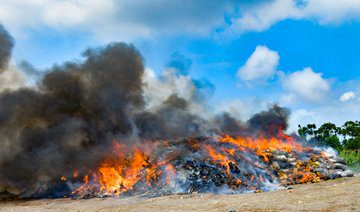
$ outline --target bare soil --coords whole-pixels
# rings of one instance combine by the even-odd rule
[[[293,186],[291,190],[284,189],[270,192],[258,193],[249,193],[230,195],[196,194],[178,195],[174,195],[151,198],[142,196],[130,197],[118,197],[104,198],[80,199],[75,200],[67,198],[61,199],[48,199],[25,201],[14,201],[0,202],[0,211],[99,211],[232,211],[311,211],[360,211],[360,175],[358,174],[351,178],[344,178],[322,182],[315,184],[306,184]]]

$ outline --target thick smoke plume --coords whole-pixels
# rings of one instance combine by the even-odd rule
[[[87,49],[83,55],[85,59],[81,62],[69,62],[49,68],[38,82],[36,88],[22,87],[14,91],[6,90],[0,93],[0,191],[8,191],[28,196],[44,191],[61,176],[71,175],[74,170],[93,169],[108,153],[108,149],[114,140],[129,144],[143,140],[160,139],[166,139],[179,140],[185,137],[208,135],[215,132],[220,133],[240,134],[253,133],[258,130],[269,133],[268,124],[271,123],[286,128],[288,111],[278,106],[273,106],[270,110],[256,115],[247,122],[241,122],[227,113],[211,116],[193,112],[198,110],[200,102],[196,98],[200,95],[193,95],[187,99],[175,92],[168,95],[163,100],[152,107],[148,107],[148,103],[152,101],[146,98],[146,89],[152,88],[144,80],[145,72],[142,57],[133,45],[122,43],[112,43],[104,47]],[[14,39],[0,26],[0,70],[4,70],[8,63]]]

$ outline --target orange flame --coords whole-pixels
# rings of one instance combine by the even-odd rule
[[[103,162],[100,166],[98,170],[99,174],[100,174],[99,181],[101,187],[101,191],[105,191],[107,193],[121,193],[132,188],[142,177],[142,172],[147,170],[144,168],[148,165],[147,158],[140,150],[136,149],[132,155],[128,157],[129,158],[124,157],[122,153],[119,154],[117,159]]]
[[[230,168],[229,164],[232,162],[235,163],[234,161],[229,159],[224,155],[217,151],[212,147],[208,144],[204,146],[207,150],[209,154],[209,155],[213,161],[220,163],[222,166],[226,167],[226,170],[229,175],[230,173]]]
[[[83,184],[72,193],[82,194],[90,190],[94,190],[94,187],[98,186],[98,192],[111,195],[119,195],[125,192],[141,186],[146,186],[150,187],[159,185],[158,183],[159,179],[163,179],[168,186],[176,176],[176,167],[169,162],[177,155],[175,151],[165,156],[161,156],[162,159],[150,157],[150,156],[159,146],[163,148],[170,148],[169,142],[165,141],[160,141],[156,142],[144,142],[141,149],[135,145],[130,147],[117,142],[113,143],[113,154],[101,161],[96,171],[91,171],[82,177]],[[239,152],[246,152],[250,151],[257,154],[262,161],[267,162],[271,162],[272,152],[276,150],[289,153],[295,150],[301,152],[306,150],[291,137],[279,131],[278,135],[270,137],[260,136],[255,138],[247,137],[232,137],[228,135],[221,137],[215,137],[209,142],[201,142],[191,139],[187,143],[193,151],[198,151],[205,150],[210,161],[215,164],[220,164],[225,170],[229,176],[232,176],[231,169],[231,164],[236,165],[235,159]],[[310,166],[298,162],[292,174],[279,173],[280,179],[290,179],[297,180],[302,183],[307,182],[311,182],[317,179],[316,174],[310,172]],[[262,176],[255,175],[251,175],[249,180],[251,184],[247,185],[249,189],[257,189],[252,184],[260,183],[264,180]],[[241,185],[246,186],[242,180],[234,177],[230,185],[237,187]],[[80,176],[79,171],[75,170],[73,175],[74,179]],[[64,175],[60,180],[68,180]],[[256,178],[260,182],[254,182]],[[206,180],[206,176],[201,177]],[[259,165],[255,164],[256,168]]]

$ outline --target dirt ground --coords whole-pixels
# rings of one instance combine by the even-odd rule
[[[293,186],[291,191],[284,189],[271,192],[257,193],[250,193],[231,195],[196,194],[186,195],[172,195],[153,198],[143,197],[130,197],[96,198],[83,200],[63,199],[49,199],[26,201],[16,201],[0,202],[0,211],[99,211],[270,211],[283,211],[287,210],[296,211],[315,211],[319,210],[326,211],[360,211],[360,176],[358,173],[355,177],[338,179],[314,184],[308,184]]]

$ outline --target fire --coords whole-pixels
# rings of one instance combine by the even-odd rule
[[[166,179],[166,183],[169,184],[171,183],[172,178],[176,175],[176,171],[172,165],[170,164],[168,164],[165,169],[167,173]]]
[[[231,163],[235,163],[235,162],[229,159],[224,155],[218,152],[212,147],[209,145],[205,145],[204,147],[206,148],[209,153],[209,155],[213,161],[218,162],[225,167],[226,167],[227,172],[230,173],[230,168],[229,164]]]
[[[278,135],[269,137],[261,136],[255,137],[233,137],[229,135],[220,136],[216,136],[202,140],[190,139],[184,144],[188,145],[188,153],[194,158],[202,163],[210,164],[205,166],[204,170],[209,170],[203,173],[201,168],[199,175],[201,175],[198,182],[202,181],[205,186],[212,186],[208,183],[214,181],[216,186],[216,176],[223,176],[229,180],[224,182],[232,189],[236,190],[241,188],[257,191],[261,191],[264,181],[272,181],[277,179],[283,184],[314,182],[320,181],[320,177],[311,170],[317,166],[310,160],[305,163],[299,160],[289,174],[275,168],[271,170],[267,167],[275,167],[275,165],[270,165],[274,160],[274,152],[283,152],[290,155],[294,155],[294,151],[300,153],[308,150],[304,148],[291,137],[284,134],[280,131]],[[126,192],[140,191],[145,191],[157,188],[166,188],[172,190],[176,183],[182,183],[180,174],[191,171],[197,162],[189,162],[189,165],[180,165],[178,161],[182,162],[184,153],[173,151],[173,146],[171,142],[167,141],[161,141],[147,142],[141,145],[134,145],[128,146],[124,144],[114,141],[111,153],[100,162],[97,169],[88,171],[87,173],[81,174],[80,170],[75,170],[73,176],[61,176],[62,181],[82,182],[82,184],[71,193],[76,196],[90,193],[106,195],[120,195]],[[209,175],[209,171],[219,165],[223,170],[213,176]],[[248,158],[248,154],[259,157],[255,159]],[[245,168],[250,173],[242,173]],[[318,157],[323,157],[320,153]],[[189,191],[192,191],[191,186]]]
[[[149,165],[147,161],[147,157],[139,149],[135,149],[133,153],[127,157],[122,154],[123,153],[119,151],[118,158],[102,162],[98,170],[99,174],[99,182],[101,187],[100,191],[105,192],[111,194],[121,193],[130,189],[141,179],[146,171],[145,167]]]
[[[299,144],[294,141],[290,136],[285,135],[282,133],[279,135],[283,138],[281,139],[275,137],[267,138],[262,136],[258,138],[244,137],[236,137],[234,138],[229,135],[223,136],[225,137],[220,138],[219,142],[224,142],[231,143],[235,145],[242,151],[246,151],[247,149],[256,150],[261,150],[258,152],[262,152],[266,150],[281,150],[289,152],[293,151],[294,149],[298,151],[302,151],[303,147]]]

